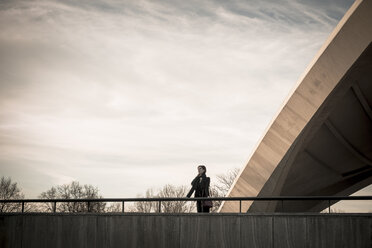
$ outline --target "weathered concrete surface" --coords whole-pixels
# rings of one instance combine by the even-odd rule
[[[247,247],[317,247],[338,247],[372,247],[372,214],[276,214],[136,214],[127,214],[123,215],[115,214],[108,215],[86,214],[6,214],[0,215],[0,248],[6,248],[61,247],[65,248],[72,247],[126,247],[130,248],[153,247],[169,248],[226,247],[238,248]]]
[[[372,183],[372,89],[371,85],[372,75],[372,0],[357,0],[347,12],[313,60],[282,107],[253,152],[247,164],[240,172],[226,196],[233,197],[248,196],[331,195],[349,195],[362,188]],[[278,210],[278,206],[274,203],[269,204],[245,201],[242,205],[242,211],[261,211],[274,212]],[[293,208],[294,212],[319,211],[325,206],[322,202],[314,203],[307,202]],[[226,201],[222,203],[219,212],[237,212],[239,208],[239,202]]]

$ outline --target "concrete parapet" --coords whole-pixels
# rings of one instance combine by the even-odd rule
[[[64,247],[131,247],[135,248],[148,247],[176,248],[219,247],[317,247],[372,247],[372,214],[298,214],[260,213],[226,214],[137,214],[132,213],[124,215],[119,214],[0,214],[0,247],[4,248],[29,247]]]

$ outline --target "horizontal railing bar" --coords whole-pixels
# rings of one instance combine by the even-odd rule
[[[177,197],[162,198],[114,198],[80,199],[20,199],[0,200],[0,203],[21,203],[26,202],[43,203],[66,202],[122,202],[155,201],[195,201],[200,200],[223,201],[261,201],[268,201],[291,200],[297,201],[304,200],[372,200],[372,196],[276,196],[272,197],[200,197],[190,198],[186,197],[176,198]]]

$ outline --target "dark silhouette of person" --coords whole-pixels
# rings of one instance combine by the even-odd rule
[[[200,165],[196,168],[198,169],[198,174],[193,180],[191,183],[192,187],[187,196],[189,199],[195,190],[195,197],[209,197],[210,178],[206,176],[206,168],[204,165]],[[198,200],[197,203],[197,212],[207,212],[207,214],[210,210],[210,207],[202,206],[202,201]]]

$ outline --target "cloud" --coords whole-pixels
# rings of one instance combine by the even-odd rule
[[[152,186],[161,186],[166,182],[188,185],[195,173],[197,164],[205,163],[211,176],[225,172],[230,168],[243,166],[257,141],[300,75],[352,1],[329,1],[310,4],[306,1],[98,1],[42,1],[1,1],[0,7],[0,154],[3,159],[0,172],[16,176],[23,170],[37,170],[41,179],[49,178],[50,183],[65,182],[73,178],[86,183],[95,183],[100,175],[99,185],[106,195],[134,196]],[[26,187],[36,191],[46,189],[27,181]],[[129,190],[123,192],[115,189],[118,185]],[[131,180],[140,177],[144,180]]]

